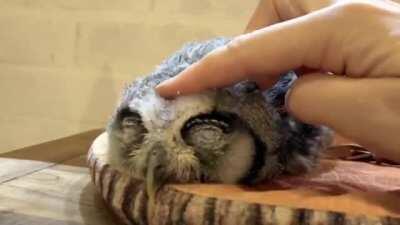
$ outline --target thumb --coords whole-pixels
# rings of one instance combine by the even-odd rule
[[[298,119],[311,124],[321,124],[329,126],[339,133],[364,146],[378,155],[396,161],[400,161],[400,142],[399,138],[394,136],[400,133],[400,96],[398,91],[400,87],[400,79],[396,78],[383,78],[379,79],[369,78],[359,79],[314,73],[303,76],[296,81],[286,97],[286,106],[289,112]]]

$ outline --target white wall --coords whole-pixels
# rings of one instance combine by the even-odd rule
[[[188,41],[205,39],[221,35],[229,36],[241,33],[257,3],[256,0],[228,0],[222,1],[210,0],[52,0],[0,0],[0,152],[7,151],[73,134],[90,129],[103,127],[112,111],[124,84],[133,80],[135,76],[147,74],[164,58]]]

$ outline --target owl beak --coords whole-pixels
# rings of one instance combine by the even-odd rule
[[[166,153],[165,149],[161,146],[157,146],[159,147],[154,147],[150,153],[148,160],[148,166],[147,168],[145,181],[146,189],[150,204],[154,204],[155,203],[155,199],[157,192],[165,183],[167,179],[167,176],[165,168],[166,158]]]

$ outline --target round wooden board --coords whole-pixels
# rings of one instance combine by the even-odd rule
[[[324,168],[330,168],[301,178],[291,178],[277,182],[250,187],[235,185],[209,184],[192,184],[166,185],[157,194],[155,207],[152,216],[147,212],[148,202],[142,181],[134,179],[112,167],[107,163],[107,134],[103,133],[94,142],[88,154],[88,162],[94,184],[108,206],[122,223],[128,225],[145,224],[160,225],[164,224],[195,225],[199,224],[242,225],[271,225],[330,224],[334,225],[349,224],[400,225],[400,169],[372,165],[364,163],[340,161],[323,161]],[[343,189],[335,187],[334,191],[316,188],[319,180],[331,177],[337,177],[342,173],[347,170],[351,173],[360,173],[359,180],[354,180],[354,177],[339,177],[339,182],[345,185]],[[371,190],[362,190],[362,183],[371,183]],[[380,182],[385,183],[388,178],[392,182],[389,188]],[[382,174],[386,174],[386,170],[390,176],[380,180]],[[294,187],[297,182],[305,185],[301,187]],[[376,171],[371,174],[361,174],[366,171]],[[290,188],[282,188],[282,184],[289,184]],[[355,190],[347,190],[350,185]],[[330,186],[338,185],[331,182]]]

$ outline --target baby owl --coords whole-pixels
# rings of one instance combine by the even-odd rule
[[[330,141],[330,130],[321,126],[314,126],[297,121],[284,110],[285,94],[297,76],[292,72],[286,73],[275,86],[266,91],[259,91],[255,83],[247,81],[239,83],[233,86],[175,98],[171,100],[164,99],[155,93],[154,88],[159,83],[176,75],[214,49],[229,43],[229,39],[219,38],[200,43],[190,43],[166,60],[151,75],[136,80],[125,89],[121,100],[107,127],[107,131],[109,138],[110,164],[128,172],[135,178],[144,179],[148,192],[153,193],[165,182],[214,182],[252,184],[273,178],[283,173],[297,174],[309,171],[316,164],[320,151],[327,147]]]

